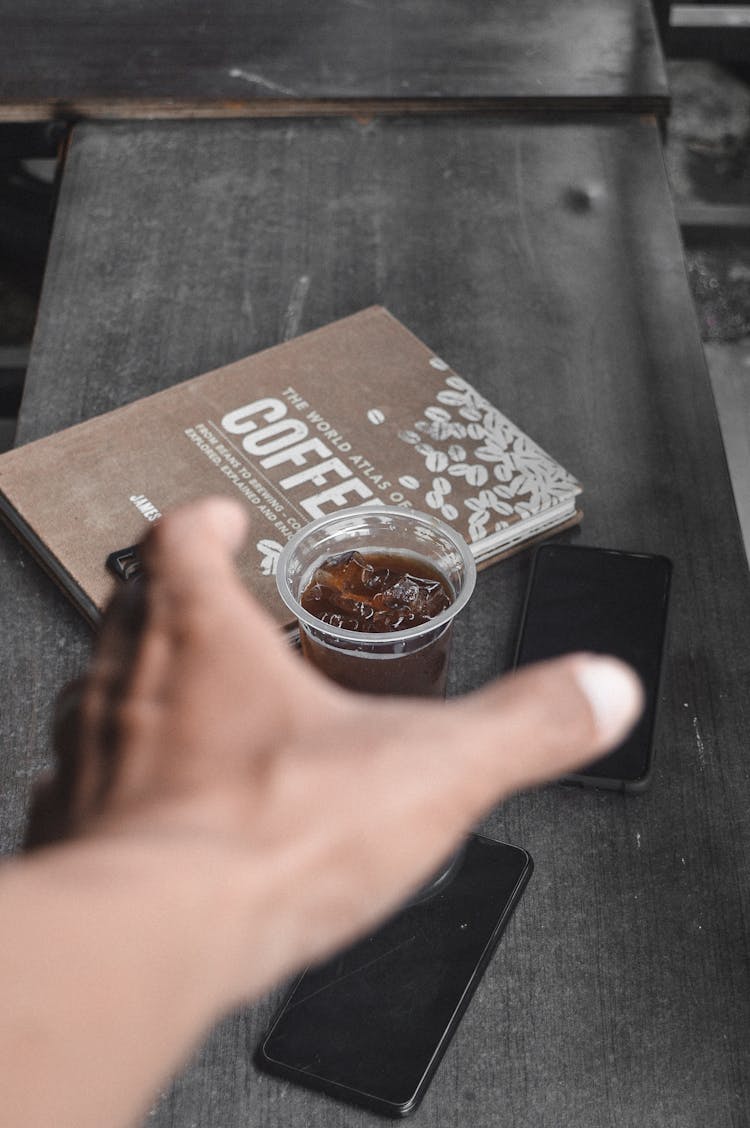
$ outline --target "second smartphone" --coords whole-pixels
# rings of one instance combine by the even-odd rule
[[[471,834],[448,881],[439,885],[439,892],[406,906],[377,932],[320,966],[307,970],[297,982],[258,1051],[256,1062],[266,1071],[392,1118],[407,1116],[417,1109],[532,872],[530,856],[520,848]]]
[[[566,777],[568,782],[586,786],[633,791],[643,790],[649,782],[652,762],[652,748],[672,567],[665,556],[632,553],[593,547],[547,543],[537,549],[533,559],[515,662],[517,667],[578,650],[612,654],[631,665],[641,677],[646,697],[643,715],[627,739],[606,756],[576,774]]]

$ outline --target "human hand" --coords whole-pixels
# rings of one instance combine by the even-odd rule
[[[63,698],[56,740],[57,766],[53,778],[40,789],[30,820],[28,847],[38,847],[61,838],[145,851],[153,873],[163,866],[164,882],[214,883],[223,889],[220,931],[223,1005],[257,994],[287,973],[330,952],[377,922],[426,879],[480,817],[504,795],[575,769],[621,739],[640,709],[641,691],[634,674],[615,660],[577,655],[523,670],[451,703],[358,696],[325,681],[298,657],[242,586],[231,561],[246,531],[243,512],[231,502],[209,499],[163,517],[142,545],[148,579],[120,591],[105,618],[91,668],[75,690]]]

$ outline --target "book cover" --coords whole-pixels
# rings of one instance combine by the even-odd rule
[[[382,307],[372,307],[337,322],[0,455],[0,513],[90,621],[95,622],[117,582],[105,566],[110,553],[141,540],[149,524],[169,508],[202,495],[222,493],[245,501],[252,527],[238,565],[247,584],[281,624],[289,617],[276,592],[275,565],[283,544],[304,524],[339,507],[379,502],[408,506],[436,515],[462,532],[480,566],[581,518],[574,501],[581,488],[574,478]]]

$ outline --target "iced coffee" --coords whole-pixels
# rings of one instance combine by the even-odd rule
[[[277,578],[280,593],[299,621],[302,652],[321,672],[347,688],[369,693],[420,696],[445,696],[453,617],[466,603],[474,586],[475,570],[470,551],[460,536],[438,519],[406,509],[368,506],[339,513],[312,523],[288,543],[281,556]]]

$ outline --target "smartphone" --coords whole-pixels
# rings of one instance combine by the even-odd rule
[[[376,932],[324,964],[307,970],[293,987],[258,1050],[256,1060],[261,1069],[395,1119],[416,1111],[532,872],[532,860],[523,849],[470,834],[450,878],[432,895],[406,906]]]
[[[649,783],[652,764],[652,751],[672,568],[671,562],[666,557],[582,546],[547,543],[535,550],[514,665],[518,666],[579,650],[612,654],[629,663],[639,674],[645,690],[645,709],[639,722],[621,745],[577,774],[565,777],[564,783],[641,792]]]

